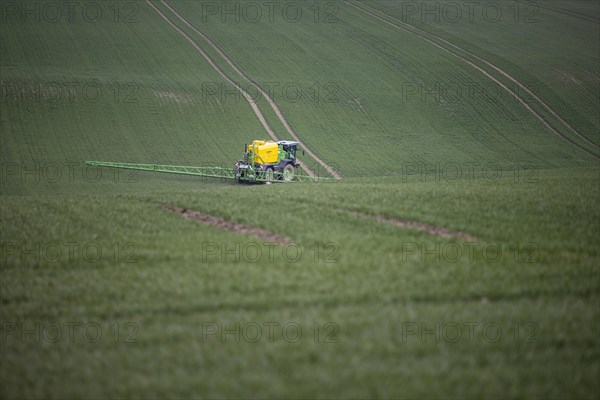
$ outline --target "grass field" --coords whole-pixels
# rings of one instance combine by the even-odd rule
[[[129,2],[82,2],[70,17],[62,5],[60,19],[54,15],[55,2],[2,2],[0,32],[0,160],[0,392],[2,398],[459,398],[596,398],[600,392],[600,245],[600,222],[599,105],[598,2],[540,1],[535,23],[515,23],[509,2],[481,2],[481,7],[501,6],[505,16],[497,22],[419,18],[424,2],[362,1],[274,2],[272,12],[257,2],[133,1]],[[343,175],[339,182],[239,186],[226,180],[85,167],[85,160],[231,166],[242,154],[242,145],[267,134],[249,104],[156,9],[199,45],[223,73],[248,90],[278,138],[289,139],[286,128],[264,100],[198,32],[208,35],[242,72],[271,94],[290,126],[312,152]],[[278,234],[286,240],[278,242],[190,220],[166,208],[167,204]],[[549,108],[527,93],[519,92],[531,111],[499,85],[515,88],[513,79],[526,83]],[[464,91],[452,97],[442,90],[453,87]],[[481,57],[506,72],[507,76],[476,58]],[[315,170],[318,163],[307,155],[304,159]],[[468,88],[487,88],[468,96]],[[443,10],[450,2],[431,3]]]

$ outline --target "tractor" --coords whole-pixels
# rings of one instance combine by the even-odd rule
[[[235,178],[237,182],[257,181],[262,182],[272,182],[276,180],[288,182],[292,181],[296,175],[296,170],[299,166],[297,158],[297,148],[299,143],[294,141],[280,141],[276,142],[269,140],[254,140],[251,145],[244,145],[244,157],[235,164],[234,168]]]

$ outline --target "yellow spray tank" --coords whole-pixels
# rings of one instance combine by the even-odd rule
[[[254,155],[253,163],[264,164],[272,164],[278,162],[279,154],[279,146],[275,141],[254,140],[247,148],[247,152]]]

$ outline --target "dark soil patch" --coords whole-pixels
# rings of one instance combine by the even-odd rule
[[[439,236],[447,238],[457,238],[469,241],[477,241],[478,239],[468,234],[461,232],[454,232],[442,227],[436,226],[414,221],[403,220],[398,218],[385,216],[381,215],[371,214],[357,213],[358,216],[375,219],[375,220],[395,225],[400,227],[413,229],[422,231],[435,236]]]
[[[291,239],[280,235],[276,233],[223,219],[223,218],[183,208],[179,208],[171,205],[164,205],[163,208],[176,213],[181,214],[184,218],[197,221],[207,225],[215,226],[224,230],[241,234],[245,234],[254,236],[267,242],[277,242],[283,244],[293,243]]]

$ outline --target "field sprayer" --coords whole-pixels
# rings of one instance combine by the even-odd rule
[[[150,164],[112,162],[94,161],[85,161],[88,166],[128,169],[145,171],[199,176],[226,179],[233,179],[240,183],[247,182],[264,183],[297,182],[307,181],[314,182],[328,181],[333,179],[324,177],[305,175],[299,172],[299,162],[297,155],[299,142],[289,141],[254,140],[250,145],[245,145],[243,158],[235,163],[234,168],[228,168],[216,166],[185,166]]]

